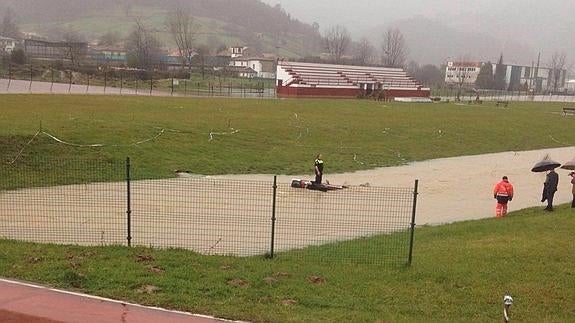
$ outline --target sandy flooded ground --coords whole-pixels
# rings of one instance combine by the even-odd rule
[[[565,163],[575,157],[575,147],[502,153],[440,159],[413,163],[404,166],[383,168],[342,174],[329,174],[329,156],[325,156],[327,173],[324,177],[333,184],[347,184],[350,188],[338,191],[322,192],[290,187],[292,178],[311,178],[311,175],[278,177],[274,251],[288,250],[398,231],[405,231],[410,228],[414,182],[419,180],[416,223],[434,225],[459,221],[493,217],[495,204],[492,194],[493,185],[505,174],[515,186],[516,196],[510,204],[510,211],[537,206],[544,207],[540,200],[545,173],[530,173],[531,167],[548,153],[554,160]],[[243,255],[263,254],[270,251],[272,225],[273,175],[228,175],[224,176],[196,176],[157,180],[136,181],[131,184],[130,233],[132,245],[185,248],[206,254]],[[92,245],[127,244],[128,230],[126,183],[94,183],[88,184],[26,189],[0,192],[0,237],[40,242]],[[558,170],[560,177],[559,190],[556,195],[556,204],[569,202],[572,197],[568,171]],[[405,237],[395,242],[398,252],[405,252]]]
[[[417,211],[417,224],[440,224],[460,221],[493,217],[495,213],[495,201],[492,195],[493,186],[506,174],[515,188],[515,197],[509,205],[510,211],[539,206],[543,208],[544,204],[540,202],[545,173],[534,173],[529,170],[548,153],[554,161],[565,163],[575,158],[575,146],[569,147],[528,151],[509,152],[439,159],[412,163],[404,166],[388,167],[342,174],[329,174],[329,156],[324,156],[326,171],[324,178],[335,184],[358,185],[368,183],[373,186],[396,187],[412,187],[415,180],[419,178],[419,191]],[[568,203],[572,198],[569,171],[558,169],[559,177],[559,189],[555,196],[555,204]],[[245,179],[261,179],[268,178],[272,175],[237,175],[235,176],[218,176],[218,178]],[[312,179],[312,174],[297,176],[279,176],[280,181],[285,182],[293,178],[303,178]]]
[[[242,256],[268,253],[271,249],[272,229],[274,233],[274,251],[282,251],[405,230],[410,227],[413,194],[412,189],[357,187],[327,193],[291,187],[288,183],[278,183],[277,188],[275,213],[273,213],[273,182],[270,177],[261,181],[188,177],[159,180],[131,181],[130,209],[128,204],[126,183],[97,183],[14,190],[0,192],[0,237],[44,243],[92,245],[126,245],[130,234],[132,245],[168,248],[186,248],[205,254],[234,255]],[[406,245],[406,239],[401,240],[402,247]]]

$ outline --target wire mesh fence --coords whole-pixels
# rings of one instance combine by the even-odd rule
[[[126,235],[124,230],[126,218],[125,213],[126,198],[125,183],[117,181],[123,177],[123,163],[107,161],[49,161],[30,160],[17,164],[2,164],[0,168],[3,179],[0,191],[0,237],[11,239],[45,243],[91,245],[111,245],[124,243]]]
[[[325,192],[292,187],[289,183],[277,183],[275,178],[265,181],[243,181],[189,176],[166,179],[146,179],[138,173],[138,167],[130,166],[128,158],[127,163],[105,160],[52,162],[19,160],[17,164],[1,164],[0,169],[5,176],[0,191],[0,238],[45,243],[92,245],[121,245],[186,249],[207,255],[251,256],[260,255],[290,259],[307,258],[313,260],[384,264],[408,264],[411,259],[417,188],[348,187],[344,189]]]
[[[572,91],[555,92],[548,90],[537,92],[526,90],[495,90],[473,89],[459,89],[456,87],[433,87],[431,91],[431,97],[440,98],[445,101],[450,100],[461,101],[473,103],[480,103],[484,101],[491,102],[568,102],[566,103],[575,102],[575,93]]]
[[[66,94],[100,94],[123,95],[168,96],[195,96],[263,98],[275,97],[275,85],[274,80],[255,78],[243,78],[211,73],[201,75],[184,72],[153,72],[135,69],[127,69],[95,68],[91,66],[70,68],[63,66],[45,65],[48,63],[39,63],[32,61],[24,64],[15,64],[9,58],[0,56],[0,93],[43,93]]]

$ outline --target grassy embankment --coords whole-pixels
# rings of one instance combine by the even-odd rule
[[[0,241],[0,276],[20,279],[122,300],[237,319],[273,322],[493,322],[501,320],[503,294],[510,292],[515,300],[512,310],[512,320],[519,322],[571,322],[575,316],[575,243],[575,215],[573,210],[561,206],[554,214],[544,214],[539,208],[515,212],[506,218],[464,222],[437,227],[425,227],[417,229],[414,262],[411,268],[385,267],[370,265],[340,263],[336,254],[330,262],[318,262],[313,253],[288,252],[275,259],[203,256],[180,250],[152,250],[141,248],[56,246]],[[383,247],[380,253],[385,256],[386,251]]]

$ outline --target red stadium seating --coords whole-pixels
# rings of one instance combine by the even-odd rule
[[[277,96],[304,96],[353,97],[374,91],[384,91],[389,98],[398,97],[429,97],[429,89],[425,88],[402,69],[396,68],[357,66],[326,64],[291,62],[282,59],[278,64],[277,76],[278,80]]]

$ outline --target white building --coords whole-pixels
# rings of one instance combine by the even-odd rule
[[[575,79],[571,79],[567,81],[566,84],[565,88],[567,93],[571,94],[575,94]]]
[[[249,47],[241,46],[236,46],[228,48],[228,54],[229,54],[231,58],[235,58],[242,57],[247,54],[248,48]]]
[[[445,83],[450,84],[460,84],[471,85],[475,84],[481,68],[484,63],[480,62],[448,62],[446,68],[445,79]]]
[[[249,68],[256,72],[256,77],[261,78],[271,79],[275,79],[276,75],[276,60],[272,58],[258,58],[240,57],[233,58],[230,62],[230,66],[239,67],[244,67]]]
[[[11,38],[5,37],[0,36],[0,52],[10,53],[15,49],[17,41],[16,40]]]
[[[535,92],[560,91],[565,90],[567,70],[561,70],[557,76],[552,69],[545,67],[510,65],[505,65],[505,75],[506,89],[512,91],[523,91],[530,90]],[[476,82],[481,68],[487,62],[448,62],[446,68],[445,84],[452,84],[470,86],[474,86]],[[492,63],[492,74],[495,75],[497,63]]]

